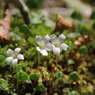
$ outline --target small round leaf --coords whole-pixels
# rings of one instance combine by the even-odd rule
[[[59,71],[55,73],[55,77],[59,78],[63,78],[63,74],[62,71]]]
[[[78,81],[80,78],[77,72],[75,71],[69,74],[69,78],[74,81]]]
[[[70,41],[69,44],[69,49],[72,50],[74,49],[74,43]]]
[[[93,24],[92,23],[92,28],[95,29],[95,20]]]
[[[79,13],[81,12],[75,11],[71,14],[71,16],[73,19],[82,20],[82,15]]]
[[[25,35],[29,35],[30,34],[30,30],[27,25],[25,25],[25,24],[20,27],[20,32],[24,34]]]
[[[8,84],[7,81],[2,78],[0,78],[0,87],[7,87]]]
[[[88,50],[86,46],[81,46],[79,49],[79,51],[80,53],[85,55],[86,54],[88,53]]]
[[[28,79],[28,75],[23,71],[22,71],[18,72],[18,73],[14,75],[14,79],[15,78],[22,81],[27,81]]]
[[[70,59],[68,60],[68,64],[74,64],[75,63],[74,60]]]
[[[5,60],[5,56],[4,55],[0,55],[0,62],[3,62]]]
[[[91,19],[95,20],[95,11],[94,9],[90,17]]]
[[[18,72],[22,70],[22,65],[21,64],[17,64],[19,65],[14,66],[13,70],[14,72]]]
[[[41,83],[39,83],[36,87],[37,90],[41,92],[44,92],[45,90],[45,86]]]
[[[83,24],[80,24],[78,27],[79,32],[82,34],[89,34],[89,30],[87,25]]]
[[[39,78],[39,74],[37,73],[31,73],[29,76],[30,79],[37,81]]]

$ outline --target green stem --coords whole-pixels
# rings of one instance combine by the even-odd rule
[[[58,56],[56,56],[56,65],[58,65]]]
[[[38,69],[39,69],[40,57],[40,53],[38,51]]]
[[[19,80],[17,80],[17,95],[19,95]],[[17,72],[18,72],[19,68],[17,68]]]
[[[17,79],[17,95],[19,95],[19,81]]]
[[[33,95],[35,94],[36,90],[34,90],[32,94]]]

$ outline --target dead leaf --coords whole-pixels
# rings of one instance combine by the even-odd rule
[[[10,32],[10,24],[11,16],[8,4],[6,2],[5,7],[5,9],[3,19],[0,20],[0,43],[9,43],[10,39],[9,30]]]
[[[70,22],[64,19],[61,15],[57,14],[57,19],[56,26],[54,32],[66,29],[71,28],[73,24],[71,23],[73,22]]]
[[[94,89],[94,85],[93,85],[90,83],[88,83],[88,86],[87,86],[90,92],[92,93]]]

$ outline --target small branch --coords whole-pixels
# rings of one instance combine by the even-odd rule
[[[28,7],[26,6],[23,0],[9,0],[8,2],[12,3],[14,5],[18,8],[19,8],[20,11],[26,24],[30,24],[31,20]]]

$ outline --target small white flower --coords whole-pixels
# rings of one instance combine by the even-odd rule
[[[67,38],[62,34],[61,33],[58,37],[57,39],[57,37],[54,33],[53,35],[50,35],[51,41],[51,42],[53,45],[53,53],[58,56],[60,55],[60,50],[65,50],[66,51],[69,46],[68,45],[63,43],[63,41]]]
[[[14,51],[10,49],[7,50],[7,54],[10,56],[6,58],[5,61],[5,62],[10,63],[11,61],[14,67],[18,62],[18,59],[23,60],[24,60],[24,56],[21,54],[19,54],[19,53],[21,49],[22,48],[16,48]]]
[[[52,51],[52,47],[53,48],[51,44],[49,43],[50,39],[50,38],[47,34],[44,38],[43,40],[41,36],[36,36],[36,41],[39,46],[40,47],[36,47],[37,51],[39,51],[43,56],[47,56],[48,54],[47,50],[48,51]]]

